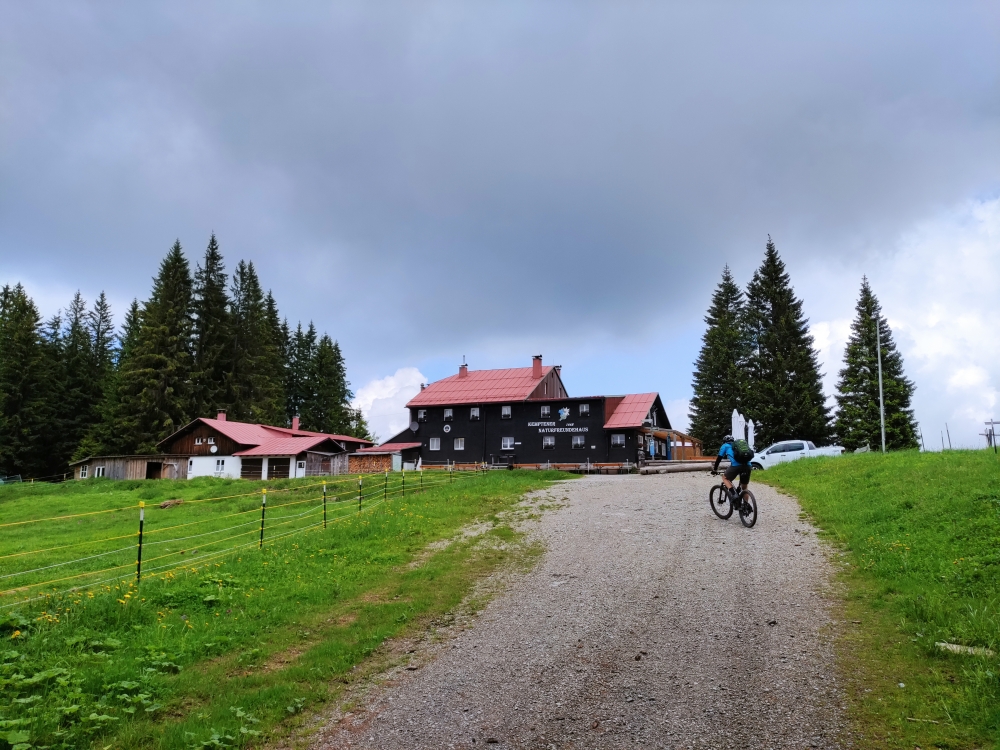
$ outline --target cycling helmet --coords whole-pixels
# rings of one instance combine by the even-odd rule
[[[728,435],[724,438],[723,443],[732,443],[736,440],[735,439],[732,435]]]

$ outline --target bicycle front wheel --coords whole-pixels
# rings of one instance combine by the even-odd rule
[[[725,520],[731,517],[733,510],[732,504],[729,502],[725,486],[721,484],[712,487],[709,498],[711,507],[714,513],[721,519]]]
[[[747,528],[751,528],[755,525],[757,518],[757,505],[754,495],[748,490],[744,490],[742,498],[743,500],[739,514],[741,523]]]

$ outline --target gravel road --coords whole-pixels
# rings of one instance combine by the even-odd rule
[[[315,737],[314,748],[469,748],[490,746],[520,748],[829,748],[851,746],[843,735],[842,698],[832,665],[831,566],[811,527],[800,519],[796,501],[759,484],[754,486],[761,515],[755,528],[745,530],[735,517],[723,522],[712,514],[706,499],[712,479],[703,473],[659,476],[589,477],[558,485],[547,493],[569,501],[563,508],[546,513],[533,529],[548,549],[533,571],[512,581],[470,627],[434,647],[417,671],[397,670],[353,712],[336,717]]]

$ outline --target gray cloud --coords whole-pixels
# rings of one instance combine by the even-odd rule
[[[826,263],[859,264],[889,251],[900,230],[942,206],[1000,186],[1000,19],[993,4],[702,4],[678,7],[652,3],[337,4],[34,4],[0,3],[0,273],[112,292],[116,300],[145,295],[157,261],[178,235],[195,260],[214,229],[229,260],[253,258],[290,318],[312,318],[342,340],[349,355],[384,373],[414,357],[548,336],[570,341],[595,336],[642,337],[669,315],[677,324],[697,321],[725,260],[746,276],[759,259],[767,232],[774,234],[785,257],[805,268]]]

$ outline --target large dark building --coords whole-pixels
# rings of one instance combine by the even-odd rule
[[[654,458],[692,457],[700,454],[700,443],[673,430],[657,392],[619,396],[569,397],[561,380],[560,367],[544,366],[541,356],[534,357],[532,367],[471,371],[463,364],[457,374],[427,385],[408,403],[411,425],[374,451],[405,443],[404,461],[429,465],[484,463],[495,465],[534,466],[552,464],[632,465]]]

